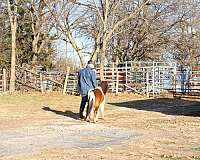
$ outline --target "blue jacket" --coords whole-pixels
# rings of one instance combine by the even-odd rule
[[[81,69],[79,73],[78,79],[78,83],[79,91],[82,97],[83,96],[87,96],[89,90],[92,89],[96,88],[97,84],[96,79],[96,74],[95,70],[89,67],[87,67],[82,69]]]

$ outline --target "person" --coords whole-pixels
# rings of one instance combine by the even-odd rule
[[[95,71],[93,62],[90,60],[89,60],[86,67],[82,69],[79,71],[78,82],[78,86],[80,94],[82,98],[80,106],[79,114],[79,118],[83,119],[84,118],[83,114],[85,107],[85,106],[88,101],[88,91],[91,89],[93,89],[97,87],[96,75],[96,71]],[[88,111],[88,106],[87,104],[87,108],[86,115]]]

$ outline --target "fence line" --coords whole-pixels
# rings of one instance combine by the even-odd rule
[[[173,93],[175,97],[178,96],[200,96],[200,66],[190,68],[182,67],[178,69],[175,76],[174,77],[173,89]]]
[[[192,67],[183,67],[177,66],[176,62],[155,62],[130,62],[120,63],[116,64],[114,63],[107,64],[104,68],[104,79],[109,82],[109,92],[117,94],[121,92],[133,92],[144,95],[148,97],[159,95],[165,93],[172,92],[174,96],[182,94],[200,94],[200,66]],[[35,73],[25,68],[20,67],[16,67],[16,75],[17,89],[23,90],[27,90],[31,89],[36,90],[41,92],[52,91],[60,91],[64,94],[78,94],[78,73],[68,73],[52,72],[40,72],[40,74]],[[0,91],[5,92],[8,87],[8,74],[5,70],[1,70],[0,75]],[[98,67],[96,70],[98,82],[99,84],[100,76],[100,70]]]
[[[108,81],[109,83],[109,91],[113,93],[117,94],[120,92],[133,92],[144,95],[147,95],[148,97],[157,95],[167,91],[173,88],[173,75],[175,74],[176,70],[176,63],[174,62],[127,62],[119,64],[111,63],[104,67],[104,79]],[[67,86],[68,93],[69,92],[76,92],[77,90],[77,74],[75,74],[70,76],[69,78],[69,82]],[[97,76],[98,82],[100,79],[100,70],[101,69],[97,68]]]
[[[115,86],[115,89],[111,88],[112,92],[124,91],[127,92],[135,92],[140,94],[144,94],[150,96],[154,96],[161,93],[165,90],[166,90],[166,82],[169,78],[165,78],[170,76],[170,89],[172,89],[172,78],[176,71],[176,63],[174,62],[124,62],[126,63],[118,64],[108,64],[104,69],[104,78],[110,82],[112,83],[111,87]],[[97,75],[100,76],[99,73],[99,69],[97,69]],[[117,89],[118,91],[115,90]]]

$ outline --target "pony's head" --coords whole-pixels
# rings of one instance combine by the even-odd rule
[[[100,85],[104,94],[106,94],[108,90],[108,81],[104,80],[105,81],[101,81],[101,85]]]

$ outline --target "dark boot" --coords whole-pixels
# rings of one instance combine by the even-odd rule
[[[84,111],[87,100],[87,96],[83,96],[82,99],[79,112],[79,118],[84,119],[83,113]]]

